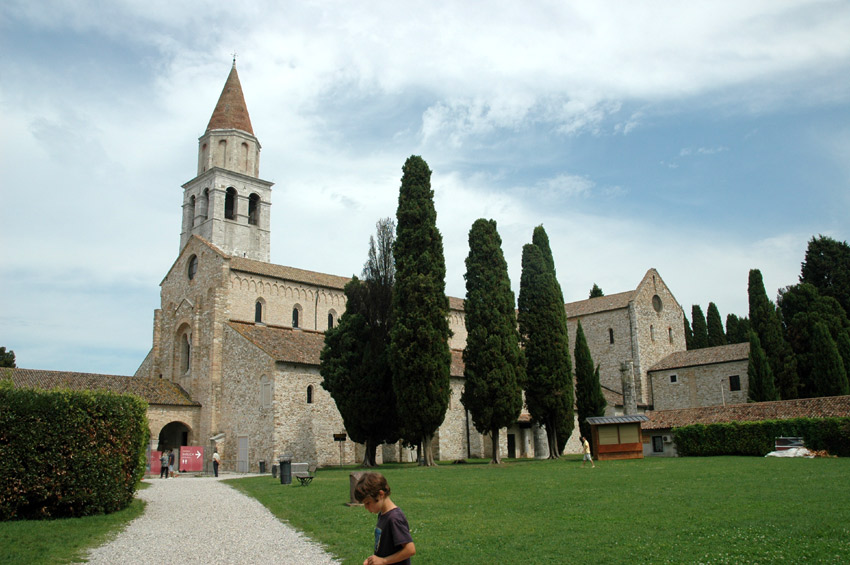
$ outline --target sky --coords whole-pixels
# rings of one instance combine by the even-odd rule
[[[132,375],[150,350],[154,309],[160,307],[159,285],[179,252],[183,184],[196,175],[198,145],[231,67],[234,53],[254,131],[262,146],[259,177],[272,182],[271,262],[344,276],[360,274],[377,220],[395,215],[403,163],[412,154],[428,161],[446,259],[448,295],[463,297],[469,228],[478,217],[496,219],[514,292],[519,293],[522,247],[541,223],[548,234],[566,301],[584,300],[595,282],[607,295],[634,289],[649,268],[657,269],[690,319],[691,305],[714,302],[722,314],[747,315],[748,270],[761,269],[769,298],[798,279],[808,240],[820,233],[844,242],[850,237],[850,3],[843,1],[578,2],[574,1],[257,1],[3,0],[0,9],[0,345],[15,351],[18,367]]]

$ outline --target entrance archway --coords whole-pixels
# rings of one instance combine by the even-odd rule
[[[191,435],[191,428],[183,422],[174,421],[169,423],[162,428],[158,436],[157,451],[163,451],[169,449],[175,450],[179,455],[179,447],[190,445]],[[176,457],[175,464],[179,465],[179,457]]]

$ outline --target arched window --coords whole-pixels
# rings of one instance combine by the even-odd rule
[[[668,335],[669,343],[673,344],[673,332],[671,327],[668,327]]]
[[[327,328],[331,330],[334,326],[334,316],[333,312],[329,312],[328,315],[328,324]]]
[[[609,335],[609,342],[610,344],[614,344],[614,332],[612,328],[610,328],[608,329]]]
[[[237,192],[233,187],[229,187],[226,192],[225,203],[225,219],[234,220],[236,219],[237,207],[236,209]]]
[[[260,197],[255,193],[251,193],[249,200],[249,224],[254,225],[258,225],[259,215],[259,209]]]
[[[248,167],[248,163],[249,149],[248,144],[243,142],[241,145],[241,159],[242,171],[246,173],[250,174]]]
[[[299,308],[296,306],[297,307],[293,308],[292,315],[292,327],[295,328],[299,328]]]
[[[228,165],[227,144],[226,140],[220,140],[218,146],[219,144],[219,151],[221,162],[221,166],[226,169]]]
[[[650,333],[651,341],[655,342],[655,334],[654,325],[650,325]]]
[[[313,401],[313,386],[311,385],[307,387],[307,403],[312,405]]]
[[[255,323],[261,323],[263,320],[263,304],[261,300],[258,300],[255,304]]]
[[[209,189],[205,187],[201,201],[201,214],[205,220],[209,218]]]
[[[180,353],[180,369],[183,374],[187,374],[191,368],[191,349],[190,334],[187,332],[182,335],[180,342],[181,346]]]
[[[190,281],[193,279],[197,271],[198,267],[198,259],[196,255],[192,255],[188,262],[187,271],[187,275]]]
[[[190,219],[190,227],[194,227],[195,222],[196,204],[196,198],[194,195],[190,197],[189,207]]]

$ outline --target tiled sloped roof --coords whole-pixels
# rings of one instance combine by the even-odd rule
[[[643,414],[635,414],[631,415],[611,416],[591,417],[587,417],[586,422],[591,425],[610,424],[630,423],[641,422],[645,422],[649,419]]]
[[[207,127],[207,131],[219,129],[237,129],[254,135],[243,92],[234,62]]]
[[[231,256],[230,265],[232,270],[272,277],[297,282],[301,282],[323,287],[342,290],[351,279],[350,278],[316,272],[239,257]]]
[[[749,342],[728,345],[675,352],[660,361],[649,369],[649,371],[656,371],[719,363],[747,360],[749,355]]]
[[[624,308],[626,308],[634,296],[635,290],[625,292],[568,303],[565,306],[566,311],[568,318],[574,318],[600,312]]]
[[[753,421],[803,418],[850,417],[850,396],[835,396],[792,400],[765,402],[659,411],[648,411],[649,422],[643,425],[643,429],[668,429],[687,425],[720,423],[738,421]]]
[[[230,321],[229,326],[277,361],[307,365],[319,365],[320,359],[320,353],[324,344],[324,333],[312,330],[297,329],[275,326],[256,325],[251,323],[235,322]]]
[[[10,379],[16,388],[31,388],[49,390],[56,388],[64,388],[72,390],[106,390],[120,394],[135,394],[146,400],[151,405],[200,406],[198,402],[192,400],[186,391],[176,384],[166,379],[58,371],[13,368],[0,370],[0,380]]]

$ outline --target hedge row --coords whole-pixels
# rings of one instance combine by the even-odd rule
[[[129,506],[145,468],[145,453],[149,435],[146,412],[148,404],[139,397],[106,392],[16,389],[7,381],[0,383],[0,520],[70,517],[113,512]]]
[[[764,456],[775,449],[775,437],[803,437],[806,447],[813,450],[827,450],[830,454],[845,457],[850,455],[850,418],[800,418],[787,420],[772,420],[753,422],[733,422],[704,425],[698,424],[673,429],[677,451],[682,456],[750,455]]]

